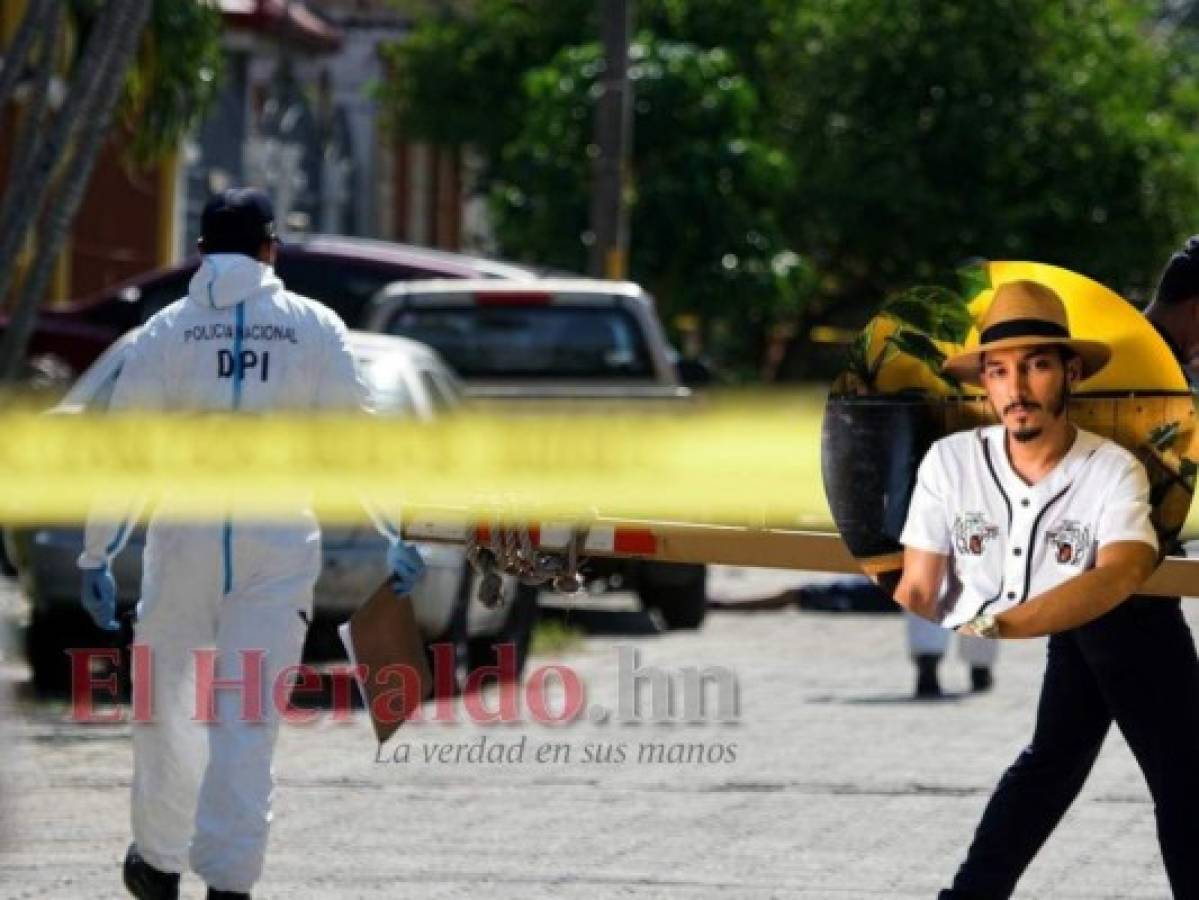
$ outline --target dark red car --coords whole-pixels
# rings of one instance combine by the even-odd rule
[[[436,278],[535,278],[539,273],[522,266],[410,245],[343,236],[310,236],[288,240],[280,247],[276,269],[287,288],[320,301],[334,309],[351,328],[358,325],[369,301],[379,289],[395,281]],[[189,281],[199,264],[198,255],[172,267],[148,272],[82,300],[40,312],[28,356],[50,358],[69,367],[71,376],[83,371],[121,334],[144,323],[155,312],[185,295]],[[7,322],[0,316],[0,332]]]

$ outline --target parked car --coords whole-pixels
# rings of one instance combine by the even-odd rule
[[[410,245],[350,237],[317,235],[288,240],[280,246],[276,269],[288,289],[315,299],[334,309],[351,328],[357,326],[371,298],[384,286],[395,281],[436,278],[508,279],[537,277],[528,267]],[[144,273],[87,298],[40,312],[30,347],[31,357],[48,357],[65,364],[74,374],[84,371],[117,337],[140,325],[160,309],[187,294],[187,286],[200,261],[196,255],[176,265]],[[8,321],[0,314],[0,333]]]
[[[454,645],[458,674],[497,660],[496,643],[514,642],[519,669],[526,658],[536,605],[535,592],[507,578],[502,589],[506,602],[496,609],[485,608],[476,598],[479,579],[466,564],[463,547],[439,543],[416,544],[429,569],[412,596],[417,619],[427,642],[447,641]],[[65,685],[68,672],[67,646],[92,646],[100,635],[80,608],[79,579],[75,561],[82,548],[82,530],[77,527],[49,527],[5,530],[2,539],[31,608],[26,640],[27,655],[37,687],[50,690]],[[453,407],[462,393],[458,380],[433,350],[413,340],[351,331],[350,346],[380,414],[429,419]],[[329,527],[324,530],[322,570],[316,586],[313,642],[328,647],[333,624],[348,617],[386,578],[385,540],[364,517],[362,525]],[[120,338],[85,372],[50,414],[74,414],[106,410],[124,354],[137,333],[133,331]],[[122,612],[132,609],[139,597],[144,528],[137,528],[126,549],[113,562]]]
[[[389,285],[374,300],[364,326],[369,330],[410,337],[433,346],[464,381],[468,396],[479,401],[525,407],[535,404],[569,408],[635,404],[680,405],[690,402],[691,390],[680,381],[678,356],[667,343],[652,297],[634,283],[573,278],[502,280],[411,281]],[[584,573],[589,582],[636,590],[645,608],[657,610],[668,627],[699,628],[706,612],[706,571],[704,565],[592,559]]]

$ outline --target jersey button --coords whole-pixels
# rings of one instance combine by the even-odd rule
[[[1021,548],[1014,548],[1013,550],[1013,554],[1018,557],[1021,556],[1022,552]]]
[[[1009,591],[1006,596],[1008,600],[1013,600],[1017,597],[1016,596],[1015,592],[1013,592]]]
[[[1020,501],[1022,506],[1027,508],[1030,504],[1030,500],[1026,498]]]

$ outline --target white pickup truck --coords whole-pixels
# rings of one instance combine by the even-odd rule
[[[392,284],[376,295],[364,324],[365,329],[413,338],[433,346],[459,375],[469,398],[488,402],[559,407],[691,402],[691,389],[681,383],[676,368],[677,355],[666,340],[652,297],[634,283],[569,278],[544,279],[411,281]],[[668,627],[697,628],[703,623],[706,604],[706,571],[703,565],[594,558],[582,572],[589,582],[637,592],[645,608],[657,610]]]

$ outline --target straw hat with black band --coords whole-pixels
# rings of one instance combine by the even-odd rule
[[[1078,355],[1082,363],[1082,378],[1086,379],[1101,370],[1111,358],[1110,346],[1098,341],[1071,338],[1065,306],[1056,292],[1037,282],[1022,280],[1005,283],[996,288],[993,298],[980,323],[978,345],[947,358],[942,367],[943,371],[965,383],[980,385],[983,354],[989,351],[1035,346],[1065,346]]]

